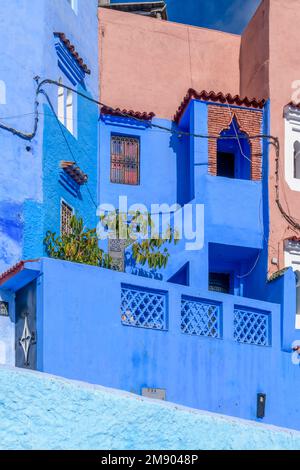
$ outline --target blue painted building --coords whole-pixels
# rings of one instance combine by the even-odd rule
[[[197,205],[203,209],[199,214],[198,232],[203,230],[204,239],[197,233],[188,239],[184,229],[183,237],[176,246],[168,247],[171,254],[167,268],[153,274],[140,266],[132,265],[129,248],[127,252],[125,265],[127,273],[137,273],[205,289],[211,284],[224,281],[224,289],[235,295],[264,299],[267,276],[266,246],[268,234],[268,196],[267,181],[263,176],[268,172],[268,146],[261,138],[254,141],[259,150],[256,164],[258,173],[255,177],[250,147],[239,128],[238,116],[242,124],[244,115],[256,128],[258,134],[268,134],[268,103],[251,107],[232,105],[229,110],[223,103],[210,99],[196,99],[191,96],[176,122],[158,119],[137,121],[136,114],[129,118],[102,113],[100,117],[101,162],[100,181],[100,202],[119,207],[119,198],[126,195],[128,207],[134,204],[141,204],[151,212],[151,204],[170,206],[172,215],[171,220],[174,224],[175,215],[182,207],[182,220],[184,220],[184,208],[189,204],[195,221],[195,209]],[[113,145],[114,139],[137,140],[138,179],[135,185],[122,182],[123,174],[118,181],[114,181],[114,167],[116,158],[119,171],[122,166],[122,154],[115,156]],[[236,174],[228,176],[222,173],[222,162],[217,165],[217,159],[232,152]],[[208,136],[220,112],[222,116],[219,133],[212,131],[214,135],[220,134],[220,140],[214,141],[217,148],[212,156],[214,142],[197,136]],[[235,136],[237,129],[241,137],[237,144]],[[261,293],[256,285],[257,278],[261,284]],[[223,129],[227,133],[222,140]],[[171,131],[166,131],[156,126],[160,126]],[[244,145],[244,150],[237,145]],[[168,209],[161,207],[161,212]],[[195,233],[195,226],[190,230]],[[212,162],[213,157],[215,161],[214,168]],[[187,243],[192,244],[188,250]]]
[[[90,266],[45,258],[37,262],[26,263],[1,279],[3,287],[16,293],[17,307],[25,312],[31,299],[20,306],[19,301],[26,289],[35,289],[36,315],[36,346],[32,343],[28,359],[33,360],[32,351],[36,348],[36,369],[52,374],[129,391],[139,395],[157,388],[166,400],[192,407],[292,428],[299,429],[299,411],[297,390],[300,386],[299,357],[290,348],[297,334],[291,313],[295,307],[296,293],[290,287],[294,275],[291,269],[269,284],[269,302],[192,287],[187,287]],[[265,410],[262,418],[257,418],[257,402],[259,393],[265,398]]]
[[[190,406],[299,429],[299,413],[295,391],[299,384],[299,357],[296,349],[297,331],[295,327],[296,297],[295,277],[291,269],[267,280],[267,249],[269,230],[268,171],[269,143],[263,136],[269,133],[269,102],[189,90],[172,120],[162,119],[142,110],[122,111],[103,106],[100,112],[96,104],[73,92],[73,88],[85,96],[97,98],[99,84],[97,2],[78,0],[36,1],[35,18],[36,37],[28,30],[32,13],[21,0],[18,15],[8,2],[3,22],[17,21],[25,39],[20,47],[9,45],[5,55],[2,83],[0,145],[6,157],[6,165],[0,176],[0,269],[5,272],[0,278],[0,362],[126,390],[139,394],[155,390],[168,400]],[[90,228],[97,225],[96,209],[99,203],[119,208],[119,199],[126,195],[128,206],[135,204],[149,209],[158,204],[158,214],[171,205],[171,223],[175,228],[178,215],[188,223],[178,244],[169,246],[170,258],[165,270],[150,270],[133,262],[130,248],[106,241],[100,242],[119,263],[119,272],[46,259],[42,241],[48,229],[60,234],[69,230],[70,216],[76,212]],[[15,87],[22,65],[24,69],[20,87]]]
[[[37,95],[38,83],[50,79],[78,90],[89,96],[98,98],[97,24],[97,0],[32,0],[29,5],[27,0],[15,1],[5,0],[1,3],[0,22],[0,49],[2,58],[0,68],[0,144],[2,160],[0,175],[0,271],[4,270],[22,259],[38,258],[44,254],[43,240],[48,229],[59,234],[60,230],[67,230],[71,213],[75,211],[83,216],[88,225],[96,224],[95,207],[97,200],[98,144],[97,120],[98,116],[97,106],[72,92],[53,84],[44,84]],[[1,316],[1,324],[5,328],[6,346],[2,343],[2,354],[0,362],[14,362],[14,332],[8,319]],[[8,301],[7,294],[0,292],[0,300]],[[14,311],[12,306],[10,313],[13,321]],[[86,184],[85,175],[89,178]]]

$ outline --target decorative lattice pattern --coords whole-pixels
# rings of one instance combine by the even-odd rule
[[[166,294],[159,291],[144,290],[134,287],[123,286],[121,290],[121,320],[124,325],[161,330],[165,330],[167,327],[166,319],[167,315],[167,298]]]
[[[73,214],[73,210],[68,204],[63,201],[61,201],[61,235],[70,235],[72,230],[71,227],[71,221]]]
[[[247,309],[240,307],[236,307],[234,311],[234,339],[241,343],[252,344],[262,346],[270,346],[270,314],[267,312],[258,311]]]
[[[181,303],[181,332],[192,335],[203,336],[217,338],[221,338],[221,309],[220,305],[212,303],[208,301],[183,297]]]
[[[126,242],[125,240],[113,239],[109,239],[108,242],[108,253],[111,259],[111,269],[113,269],[117,271],[124,272],[125,268],[125,259],[124,261],[125,253],[125,248]]]

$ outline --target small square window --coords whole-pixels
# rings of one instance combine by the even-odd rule
[[[217,155],[217,176],[221,176],[230,178],[234,178],[235,176],[235,155],[232,153],[222,152],[218,152]]]
[[[209,273],[209,290],[212,291],[224,293],[230,293],[230,274],[226,273]]]
[[[69,235],[71,232],[71,220],[74,213],[74,211],[72,207],[68,205],[65,201],[61,200],[61,235]]]
[[[110,178],[112,183],[135,185],[139,185],[140,171],[140,150],[139,139],[130,137],[113,135],[111,138],[111,166],[110,170],[111,175]]]

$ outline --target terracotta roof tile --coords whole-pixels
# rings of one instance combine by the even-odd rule
[[[6,282],[24,269],[26,263],[38,261],[38,259],[34,259],[36,260],[24,260],[19,262],[13,266],[11,267],[6,271],[1,274],[0,275],[0,286],[4,284]]]
[[[114,109],[108,106],[102,106],[101,111],[102,114],[117,116],[124,117],[131,117],[137,119],[148,121],[152,120],[155,115],[153,112],[148,113],[146,112],[137,112],[132,110],[128,110],[124,109],[122,110],[119,108]]]
[[[207,92],[204,90],[199,93],[193,89],[189,89],[184,99],[178,109],[174,117],[174,121],[178,123],[183,115],[185,110],[192,99],[222,103],[234,104],[239,106],[243,106],[262,109],[266,102],[264,99],[260,100],[254,99],[256,98],[250,99],[247,97],[242,98],[238,95],[233,96],[230,94],[223,94],[222,92],[216,93],[213,91]]]
[[[296,103],[292,101],[290,102],[285,106],[287,106],[295,108],[300,109],[300,103]]]
[[[74,58],[78,64],[84,71],[87,74],[91,74],[91,72],[87,65],[85,64],[83,59],[81,58],[76,50],[74,45],[67,39],[65,34],[61,32],[55,32],[54,35],[60,38],[60,39],[64,44]]]
[[[76,164],[75,162],[71,161],[61,161],[60,166],[78,185],[82,185],[88,182],[88,175],[83,172]]]

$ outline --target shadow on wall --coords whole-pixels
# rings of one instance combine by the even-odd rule
[[[9,266],[18,261],[22,255],[21,251],[23,226],[22,213],[22,204],[17,202],[3,201],[0,204],[0,251],[1,255],[0,262],[0,272],[4,271]]]
[[[173,121],[172,126],[172,130],[175,132],[171,134],[169,147],[173,150],[176,156],[177,188],[177,203],[182,206],[190,202],[193,198],[191,191],[191,184],[190,177],[191,179],[190,163],[190,149],[189,147],[190,137],[179,133],[178,127]]]

